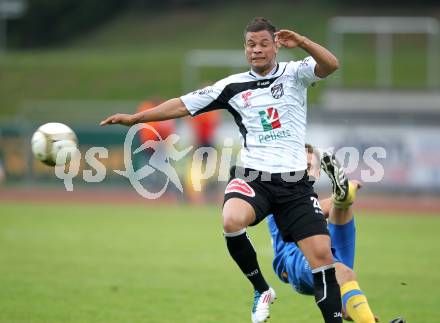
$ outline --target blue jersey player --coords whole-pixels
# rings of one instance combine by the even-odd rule
[[[308,153],[308,170],[311,177],[318,180],[320,172],[319,164],[330,178],[333,186],[332,198],[321,200],[321,208],[324,214],[328,219],[328,227],[331,237],[332,249],[336,263],[336,277],[341,288],[343,311],[345,318],[356,322],[371,323],[378,321],[371,311],[366,298],[360,288],[353,270],[355,251],[355,223],[351,205],[355,199],[356,191],[361,187],[361,183],[357,181],[347,181],[343,169],[334,156],[324,152],[322,156],[309,145],[305,145]],[[273,216],[268,216],[268,221],[274,252],[273,267],[277,275],[283,282],[288,283],[300,294],[313,295],[313,277],[312,270],[308,262],[296,244],[284,242],[281,236]],[[319,207],[319,201],[314,201]]]

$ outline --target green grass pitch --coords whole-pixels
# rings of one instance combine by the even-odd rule
[[[164,206],[134,206],[14,204],[2,202],[0,206],[0,322],[171,322],[211,323],[226,322],[250,322],[251,288],[230,258],[224,244],[218,207]],[[439,293],[440,269],[438,229],[440,225],[440,217],[413,215],[362,214],[357,217],[358,235],[356,268],[361,286],[369,298],[372,309],[385,323],[398,314],[406,317],[408,322],[421,323],[440,322]],[[320,315],[312,297],[298,296],[288,286],[278,281],[271,269],[272,253],[265,223],[249,231],[257,250],[263,271],[278,294],[278,299],[271,309],[272,323],[321,322]]]

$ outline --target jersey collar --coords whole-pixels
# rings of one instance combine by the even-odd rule
[[[264,76],[262,76],[255,72],[251,70],[250,69],[249,74],[253,77],[257,79],[261,79],[268,78],[274,75],[278,72],[279,68],[279,64],[277,63],[275,67],[269,73]]]

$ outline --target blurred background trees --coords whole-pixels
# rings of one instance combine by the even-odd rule
[[[39,47],[63,43],[72,38],[95,28],[117,16],[127,10],[135,10],[139,12],[151,13],[183,8],[208,9],[213,6],[222,7],[228,7],[233,10],[237,3],[231,0],[223,0],[219,5],[209,0],[163,0],[159,1],[151,0],[59,0],[55,1],[47,0],[28,0],[26,13],[19,19],[11,20],[8,24],[8,47],[23,48]],[[297,5],[302,6],[306,4],[316,6],[317,10],[322,6],[338,7],[342,10],[357,10],[361,7],[372,8],[379,5],[382,9],[387,7],[392,8],[398,6],[399,11],[405,10],[405,6],[410,6],[411,13],[417,7],[428,7],[438,5],[438,0],[426,0],[422,2],[417,2],[406,0],[401,1],[387,0],[337,0],[330,3],[323,0],[314,0],[312,1],[293,1]],[[239,3],[252,6],[258,3],[263,3],[266,1],[256,1],[244,0]],[[277,2],[292,5],[292,1],[282,0]],[[391,9],[389,14],[393,14],[393,10]]]

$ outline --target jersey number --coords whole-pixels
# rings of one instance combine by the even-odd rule
[[[315,213],[323,214],[321,207],[319,203],[318,199],[312,196],[312,197],[309,198],[312,200],[314,209],[315,209]]]

